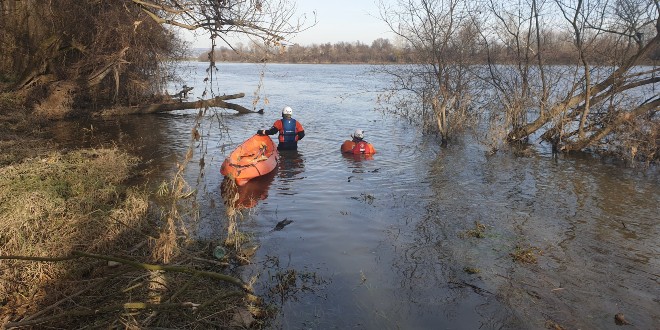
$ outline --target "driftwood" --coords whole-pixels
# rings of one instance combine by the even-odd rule
[[[142,106],[126,107],[117,107],[100,112],[98,115],[103,117],[108,116],[139,114],[146,114],[178,110],[193,109],[197,109],[211,107],[218,107],[228,109],[235,110],[242,114],[249,113],[258,113],[263,114],[263,108],[257,111],[251,110],[237,104],[225,102],[225,100],[235,99],[244,97],[245,93],[237,93],[239,94],[224,95],[209,99],[193,101],[188,101],[156,103]]]

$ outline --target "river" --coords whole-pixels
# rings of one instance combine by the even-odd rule
[[[614,314],[623,313],[633,329],[660,329],[660,177],[657,167],[633,168],[583,155],[553,157],[548,147],[538,144],[524,157],[504,152],[487,156],[487,148],[467,137],[440,149],[437,137],[424,135],[410,122],[374,111],[376,89],[385,84],[385,78],[367,74],[368,65],[219,64],[212,87],[204,84],[207,63],[189,62],[181,66],[186,85],[194,87],[190,99],[200,98],[205,87],[216,94],[246,92],[246,98],[234,102],[250,108],[256,90],[260,98],[257,108],[265,108],[265,114],[240,115],[230,111],[210,110],[199,128],[203,138],[194,144],[195,155],[185,174],[190,185],[199,191],[199,237],[220,242],[227,231],[226,217],[221,195],[219,167],[225,156],[258,129],[269,128],[286,105],[293,107],[294,117],[304,125],[306,135],[296,152],[284,154],[276,172],[251,186],[256,202],[243,212],[239,227],[259,246],[249,265],[240,267],[244,279],[256,278],[254,289],[278,309],[270,329],[538,329],[560,325],[567,329],[616,329]],[[56,142],[78,146],[119,145],[142,157],[146,177],[153,187],[169,177],[189,146],[196,110],[87,122],[61,122],[53,131]],[[370,159],[341,156],[338,148],[356,127],[365,130],[365,138],[379,151]],[[296,281],[284,292],[273,290],[281,275],[294,272]],[[519,251],[536,258],[536,264],[513,260]],[[293,221],[279,231],[274,226],[283,219]],[[199,167],[199,158],[203,156],[205,167]]]

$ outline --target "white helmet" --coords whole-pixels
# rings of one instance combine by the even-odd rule
[[[287,106],[283,108],[282,113],[283,117],[285,115],[292,115],[293,111],[291,107]]]
[[[356,129],[352,135],[353,138],[362,139],[364,138],[364,134],[363,130],[359,129]]]

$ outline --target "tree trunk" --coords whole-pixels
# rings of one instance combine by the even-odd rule
[[[581,138],[574,142],[568,143],[561,147],[563,151],[576,151],[581,150],[598,141],[614,130],[625,122],[629,121],[638,116],[643,115],[653,110],[660,108],[660,98],[640,106],[633,111],[619,114],[616,119],[598,130],[594,131],[592,135],[586,138]]]
[[[569,94],[564,100],[554,105],[546,112],[541,113],[534,121],[514,130],[508,134],[508,141],[516,141],[532,134],[548,123],[551,119],[555,118],[563,111],[567,109],[575,110],[577,108],[583,109],[584,105],[585,95],[588,92],[590,96],[589,106],[594,104],[593,100],[599,98],[601,93],[609,89],[616,84],[621,83],[625,76],[634,65],[636,65],[639,59],[646,55],[660,43],[660,35],[656,35],[647,45],[632,56],[621,66],[618,68],[605,79],[586,91],[578,95]]]
[[[162,103],[156,103],[148,105],[131,107],[117,107],[100,112],[98,115],[103,117],[110,116],[141,114],[145,114],[170,111],[190,109],[196,109],[214,107],[218,107],[228,109],[235,110],[242,114],[249,113],[258,113],[263,114],[263,108],[257,111],[251,110],[237,104],[225,102],[225,100],[235,99],[244,97],[245,93],[239,93],[237,94],[218,96],[212,99],[184,102]]]

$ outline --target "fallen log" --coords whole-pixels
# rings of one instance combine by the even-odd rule
[[[258,113],[263,114],[263,108],[257,111],[251,110],[237,104],[225,102],[225,100],[235,99],[244,97],[244,93],[219,96],[214,98],[202,100],[182,102],[166,102],[150,104],[149,105],[125,107],[116,107],[99,112],[97,115],[102,117],[123,115],[142,114],[146,114],[178,110],[193,109],[198,109],[212,107],[216,107],[234,110],[242,114],[249,113]]]

